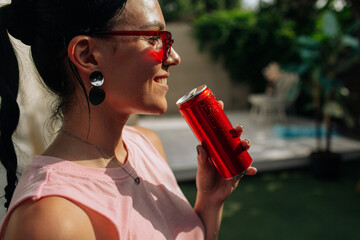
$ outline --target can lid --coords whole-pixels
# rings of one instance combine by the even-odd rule
[[[178,105],[180,105],[188,101],[198,95],[206,89],[207,87],[206,85],[202,85],[200,86],[196,88],[195,88],[188,93],[186,94],[182,97],[175,103]]]

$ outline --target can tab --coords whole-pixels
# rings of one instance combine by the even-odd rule
[[[196,95],[197,89],[198,88],[195,88],[189,92],[187,97],[189,98],[189,99],[194,97]]]
[[[175,103],[178,105],[180,105],[190,100],[199,94],[207,88],[207,86],[206,85],[202,85],[200,86],[196,88],[195,88],[188,93],[186,94],[182,97]]]

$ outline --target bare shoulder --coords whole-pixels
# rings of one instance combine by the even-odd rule
[[[132,126],[135,128],[145,135],[151,142],[154,146],[159,152],[163,157],[165,160],[166,162],[166,157],[164,149],[160,138],[157,134],[157,133],[152,130],[149,129],[144,127],[138,126]]]
[[[41,240],[44,239],[80,239],[95,239],[95,234],[89,217],[82,209],[70,201],[59,197],[47,197],[34,202],[34,201],[29,200],[23,203],[15,209],[10,218],[5,235],[5,239],[17,240],[28,239],[26,240],[37,239]]]

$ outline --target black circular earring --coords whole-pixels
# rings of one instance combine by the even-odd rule
[[[98,105],[102,103],[104,101],[105,97],[105,91],[101,88],[99,88],[103,85],[104,81],[104,78],[101,72],[99,71],[93,71],[90,75],[89,79],[92,86],[89,93],[89,100],[92,105]]]

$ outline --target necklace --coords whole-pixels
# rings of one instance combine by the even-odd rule
[[[140,178],[137,176],[135,177],[126,170],[119,162],[114,159],[116,157],[115,154],[111,157],[110,157],[106,154],[104,152],[100,147],[92,143],[86,141],[68,132],[61,128],[61,131],[68,136],[73,138],[84,143],[89,145],[97,149],[97,151],[103,155],[111,161],[117,165],[133,179],[136,184],[140,184]]]

